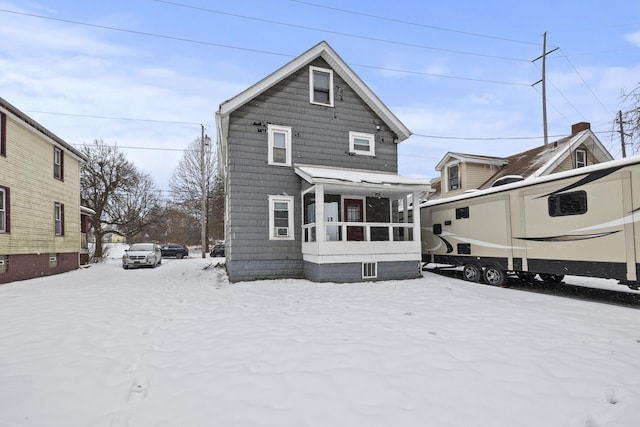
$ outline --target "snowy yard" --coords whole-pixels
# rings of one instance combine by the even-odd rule
[[[118,259],[66,274],[0,286],[0,427],[28,426],[103,427],[248,426],[452,426],[529,426],[634,427],[640,425],[640,307],[628,307],[475,284],[430,273],[418,280],[357,284],[317,284],[299,280],[267,281],[229,284],[222,270],[203,267],[220,259],[192,255],[188,260],[165,259],[158,269],[123,270]]]

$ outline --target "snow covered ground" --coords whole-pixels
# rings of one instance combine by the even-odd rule
[[[221,269],[203,267],[222,260],[195,255],[183,260],[165,259],[158,269],[123,270],[115,250],[112,260],[73,272],[0,286],[0,426],[130,427],[185,426],[444,426],[524,426],[637,427],[640,423],[640,303],[629,307],[475,284],[430,273],[418,280],[356,284],[318,284],[300,280],[266,281],[230,284]]]

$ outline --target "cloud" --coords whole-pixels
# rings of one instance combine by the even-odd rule
[[[630,33],[625,35],[624,38],[627,41],[635,45],[640,47],[640,31],[632,33]]]

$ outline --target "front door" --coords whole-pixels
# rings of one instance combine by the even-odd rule
[[[364,204],[362,199],[344,199],[344,209],[346,222],[364,222],[363,213],[363,206]],[[360,226],[353,226],[347,225],[347,241],[364,241],[364,227]]]

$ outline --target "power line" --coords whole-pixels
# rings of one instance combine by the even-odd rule
[[[147,119],[132,118],[120,117],[108,116],[90,115],[67,113],[29,110],[28,113],[33,113],[55,115],[78,117],[101,119],[117,120],[128,121],[149,122],[154,123],[175,124],[186,125],[196,125],[200,127],[201,123],[192,122],[172,121],[165,120]]]
[[[300,0],[291,0],[291,1],[309,6],[338,11],[344,13],[356,15],[381,20],[426,28],[472,36],[504,41],[523,44],[539,46],[540,43],[529,42],[482,34],[435,26],[398,19],[370,14],[349,10],[333,7]],[[158,2],[162,0],[154,0]]]
[[[256,49],[228,45],[209,42],[145,32],[118,28],[114,27],[88,23],[65,19],[8,10],[0,8],[0,12],[15,14],[24,16],[62,22],[91,27],[134,34],[171,40],[217,47],[271,55],[295,58],[296,55],[287,54]],[[470,78],[455,76],[451,76],[429,73],[365,65],[355,65],[363,68],[367,68],[393,72],[455,79],[490,83],[510,85],[528,86],[523,83],[508,82]]]
[[[354,38],[415,48],[426,49],[458,54],[483,57],[497,59],[513,61],[529,62],[525,59],[483,54],[472,52],[454,50],[403,42],[342,32],[317,28],[260,18],[253,17],[216,10],[164,0],[153,0],[157,2],[185,8],[239,18],[294,28],[325,33]]]

